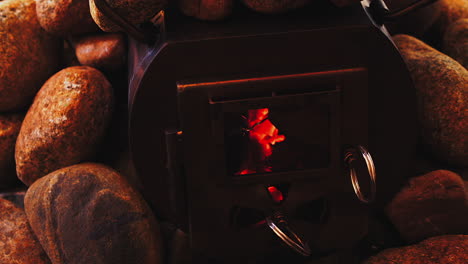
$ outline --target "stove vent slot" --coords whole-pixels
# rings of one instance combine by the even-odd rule
[[[303,73],[283,75],[249,78],[244,78],[228,80],[211,81],[181,81],[177,82],[178,92],[180,94],[188,92],[188,94],[197,93],[202,96],[206,96],[211,104],[240,101],[252,99],[267,99],[282,96],[290,96],[306,94],[319,94],[335,92],[339,92],[343,83],[346,83],[349,76],[353,76],[357,72],[364,72],[365,68],[353,68],[347,69],[318,72]]]

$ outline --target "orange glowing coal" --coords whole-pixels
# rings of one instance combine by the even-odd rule
[[[241,175],[265,172],[271,172],[271,167],[266,164],[268,158],[273,154],[273,146],[277,143],[284,141],[286,139],[284,135],[279,135],[279,131],[271,122],[268,118],[269,112],[269,108],[262,108],[264,109],[249,110],[246,119],[248,128],[246,129],[249,137],[248,156],[243,164],[241,171],[235,174]]]

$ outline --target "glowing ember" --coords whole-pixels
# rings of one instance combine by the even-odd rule
[[[270,194],[271,197],[273,201],[277,203],[281,203],[284,199],[283,193],[276,187],[274,186],[269,186],[267,189]]]
[[[236,173],[238,175],[243,175],[256,173],[269,172],[271,171],[271,167],[267,165],[267,161],[273,152],[273,145],[274,145],[285,140],[285,135],[280,135],[278,130],[271,122],[268,118],[269,111],[268,107],[263,109],[249,110],[246,119],[248,127],[246,130],[248,133],[249,138],[248,155],[241,168],[240,172]]]

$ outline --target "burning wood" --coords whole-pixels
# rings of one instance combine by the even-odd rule
[[[241,171],[235,174],[240,175],[251,174],[256,173],[271,172],[271,166],[268,165],[268,158],[273,154],[273,146],[277,143],[282,142],[287,138],[283,135],[279,135],[279,131],[271,122],[268,118],[269,111],[268,107],[263,109],[249,110],[247,117],[244,117],[247,124],[245,131],[248,135],[249,139],[247,150],[247,156],[243,163]]]

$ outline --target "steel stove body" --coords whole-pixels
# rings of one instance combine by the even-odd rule
[[[399,187],[410,163],[415,140],[415,105],[414,90],[404,62],[383,28],[375,24],[360,4],[343,10],[304,10],[284,16],[269,17],[249,13],[221,23],[206,23],[167,14],[165,29],[156,45],[147,45],[136,42],[131,43],[130,94],[130,144],[135,167],[144,184],[144,193],[161,219],[173,222],[188,232],[194,260],[206,257],[225,259],[236,257],[270,255],[283,246],[277,234],[272,231],[272,223],[264,220],[278,212],[285,216],[292,229],[307,243],[312,254],[353,247],[367,232],[366,206],[356,197],[344,158],[348,146],[365,146],[372,154],[377,171],[377,205],[383,205]],[[247,156],[252,153],[252,131],[267,120],[276,130],[267,135],[284,136],[283,140],[265,142],[274,154],[258,157],[258,146],[252,162]],[[263,117],[249,125],[247,119],[256,117],[263,110]],[[359,172],[361,183],[369,181],[367,174]]]

